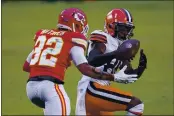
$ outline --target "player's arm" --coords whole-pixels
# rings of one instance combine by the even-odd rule
[[[100,42],[94,42],[94,44],[93,42],[94,46],[93,50],[91,50],[88,57],[88,61],[90,65],[98,67],[99,66],[103,65],[107,62],[111,61],[112,59],[117,58],[119,60],[121,58],[119,52],[115,51],[109,53],[105,53],[104,55],[104,53],[106,49],[106,47],[104,43]]]
[[[28,72],[30,72],[30,62],[32,58],[33,52],[33,50],[28,56],[26,60],[23,65],[23,71]]]
[[[134,75],[135,74],[128,75],[123,72],[125,71],[127,67],[125,67],[121,70],[115,74],[110,74],[106,72],[104,72],[101,70],[89,65],[84,55],[84,50],[83,48],[78,46],[75,46],[71,48],[70,53],[72,59],[74,63],[80,72],[85,75],[89,76],[89,77],[98,79],[102,80],[117,81],[115,82],[125,83],[129,81],[136,81],[137,79],[132,77],[136,77],[137,76],[136,74]]]
[[[127,56],[122,56],[125,54],[121,53],[121,51],[116,50],[112,52],[106,53],[104,53],[106,49],[106,45],[105,44],[107,43],[107,39],[105,35],[99,34],[94,33],[96,34],[91,34],[90,38],[90,42],[91,40],[94,47],[90,52],[88,56],[88,61],[90,65],[95,66],[100,66],[105,64],[105,63],[110,61],[115,58],[118,60],[126,60],[129,59],[125,57]]]

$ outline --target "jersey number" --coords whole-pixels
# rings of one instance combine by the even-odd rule
[[[34,59],[33,57],[30,63],[30,65],[36,65],[34,64],[38,63],[38,65],[43,65],[53,67],[55,67],[56,63],[58,59],[54,56],[60,54],[61,50],[63,46],[63,41],[61,37],[52,37],[48,39],[47,40],[46,36],[39,36],[35,44],[34,55]],[[54,42],[55,43],[55,47],[48,47],[44,48],[45,45],[51,46]],[[48,59],[47,56],[50,55],[50,56]]]
[[[121,64],[122,66],[122,61],[114,59],[112,59],[111,62],[106,63],[104,66],[104,71],[110,73],[114,74],[116,70],[120,67]]]

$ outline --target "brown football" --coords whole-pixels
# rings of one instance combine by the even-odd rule
[[[125,41],[118,47],[117,51],[119,51],[120,52],[123,59],[125,60],[129,60],[131,58],[135,57],[135,56],[137,53],[140,47],[140,41],[135,39],[130,39]]]

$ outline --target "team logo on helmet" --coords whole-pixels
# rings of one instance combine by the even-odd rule
[[[84,15],[83,15],[80,13],[74,13],[74,15],[73,15],[76,20],[80,22],[84,25],[85,19]]]

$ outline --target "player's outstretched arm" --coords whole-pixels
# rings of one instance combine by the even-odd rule
[[[116,50],[112,52],[106,53],[104,53],[106,49],[106,48],[105,44],[100,42],[97,42],[92,44],[95,44],[93,50],[91,50],[89,54],[87,60],[88,58],[88,63],[91,65],[96,67],[104,65],[105,63],[110,61],[115,58],[118,60],[124,60],[128,59],[126,60],[130,59],[128,58],[125,59],[125,56],[123,57],[124,54],[123,53]]]
[[[110,74],[106,72],[101,71],[101,70],[96,68],[92,66],[87,63],[81,63],[83,64],[79,64],[77,67],[82,74],[85,75],[89,76],[90,77],[102,80],[105,80],[114,81],[114,75]]]
[[[94,47],[90,52],[87,58],[89,64],[93,66],[97,66],[95,67],[103,65],[110,60],[114,58],[114,54],[108,54],[104,55],[104,53],[106,49],[106,47],[104,43],[98,42],[94,42],[93,45]]]
[[[77,67],[81,73],[88,76],[92,78],[103,80],[105,80],[114,81],[119,83],[123,83],[127,84],[128,83],[132,83],[136,81],[137,79],[136,77],[138,76],[135,74],[126,74],[124,73],[127,67],[128,66],[124,66],[121,70],[114,74],[110,74],[101,70],[99,69],[101,68],[96,68],[86,63],[83,63],[77,66]]]
[[[84,49],[78,46],[73,46],[75,47],[71,48],[70,54],[71,54],[72,59],[74,63],[81,73],[88,76],[92,78],[100,79],[101,80],[105,80],[114,81],[122,83],[127,83],[127,81],[135,81],[138,79],[133,77],[137,77],[138,76],[134,74],[130,74],[130,75],[124,73],[125,69],[126,71],[127,66],[125,67],[115,74],[110,74],[99,69],[89,65],[84,55]]]

